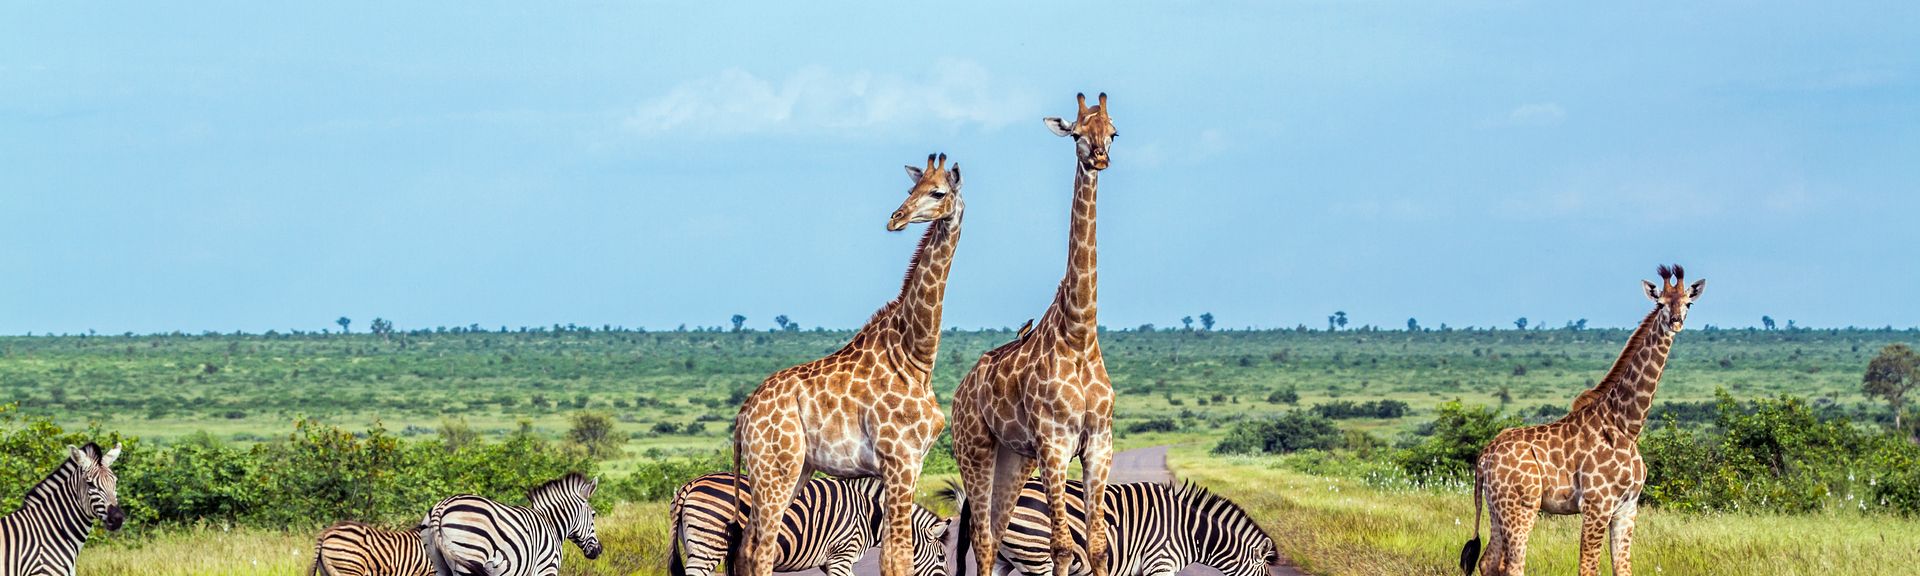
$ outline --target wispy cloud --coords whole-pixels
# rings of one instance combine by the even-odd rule
[[[1555,102],[1522,104],[1509,112],[1506,118],[1506,124],[1513,126],[1546,127],[1559,125],[1566,118],[1566,113],[1562,107]]]
[[[780,79],[765,78],[740,69],[730,69],[682,83],[662,95],[641,103],[622,119],[626,128],[646,135],[670,133],[721,136],[764,133],[848,133],[880,127],[932,124],[955,128],[995,129],[1012,122],[1038,116],[1034,101],[1019,90],[994,84],[991,74],[977,63],[963,60],[941,60],[924,73],[912,75],[877,73],[864,70],[847,72],[816,66],[799,69]]]

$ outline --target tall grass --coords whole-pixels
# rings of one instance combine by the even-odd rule
[[[1474,534],[1472,496],[1461,487],[1438,490],[1377,489],[1361,479],[1316,476],[1288,469],[1279,457],[1214,457],[1198,444],[1178,446],[1170,454],[1170,466],[1183,476],[1213,488],[1245,506],[1277,540],[1283,552],[1309,573],[1338,575],[1457,575],[1460,546]],[[1920,564],[1920,520],[1842,510],[1796,515],[1768,515],[1737,513],[1697,514],[1641,508],[1634,539],[1633,566],[1636,573],[1668,575],[1908,575]],[[1532,534],[1527,555],[1530,574],[1571,574],[1577,572],[1579,519],[1575,516],[1543,516]]]

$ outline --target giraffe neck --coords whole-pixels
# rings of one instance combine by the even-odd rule
[[[1092,341],[1097,331],[1097,283],[1096,208],[1098,173],[1083,161],[1077,163],[1069,238],[1067,271],[1062,281],[1055,304],[1067,338],[1071,342],[1082,343]]]
[[[924,234],[908,268],[902,290],[883,322],[897,331],[900,341],[890,349],[905,356],[898,359],[915,368],[930,372],[934,365],[938,350],[944,294],[951,263],[960,234],[964,208],[962,202],[949,217],[932,222]]]
[[[1633,437],[1637,437],[1643,427],[1672,345],[1674,336],[1664,315],[1657,309],[1643,320],[1606,377],[1592,392],[1607,412],[1606,420]]]

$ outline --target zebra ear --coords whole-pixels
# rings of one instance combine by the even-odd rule
[[[95,459],[86,450],[76,446],[69,445],[68,447],[71,458],[77,462],[83,470],[93,469],[96,465]]]
[[[590,498],[595,491],[599,480],[597,477],[591,479],[586,483],[582,494],[580,495],[584,498]]]
[[[117,442],[113,448],[106,453],[102,458],[99,465],[110,467],[117,459],[121,452],[121,445]]]

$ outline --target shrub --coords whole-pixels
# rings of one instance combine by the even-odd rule
[[[1427,478],[1439,480],[1460,480],[1470,476],[1473,464],[1481,451],[1501,430],[1521,425],[1520,419],[1486,406],[1466,407],[1456,400],[1441,404],[1437,409],[1437,415],[1422,439],[1411,443],[1397,456],[1398,463],[1405,472],[1415,478]]]
[[[1371,418],[1393,419],[1405,416],[1410,408],[1407,403],[1395,400],[1377,400],[1360,403],[1347,400],[1338,400],[1314,405],[1311,409],[1314,413],[1330,419]]]
[[[1130,434],[1139,433],[1162,432],[1173,432],[1179,430],[1179,425],[1173,418],[1162,417],[1131,423],[1125,428],[1125,432]]]
[[[598,459],[606,459],[619,456],[629,437],[614,433],[615,421],[609,414],[602,412],[584,411],[572,414],[570,418],[571,423],[568,435],[569,441],[585,450],[587,454]]]
[[[1290,384],[1271,393],[1267,398],[1267,402],[1273,404],[1284,404],[1293,405],[1298,403],[1299,399],[1299,395],[1295,386]]]
[[[1340,445],[1343,441],[1342,434],[1330,420],[1324,417],[1294,410],[1281,417],[1241,422],[1235,425],[1212,451],[1217,454],[1281,454],[1310,449],[1327,450]]]

